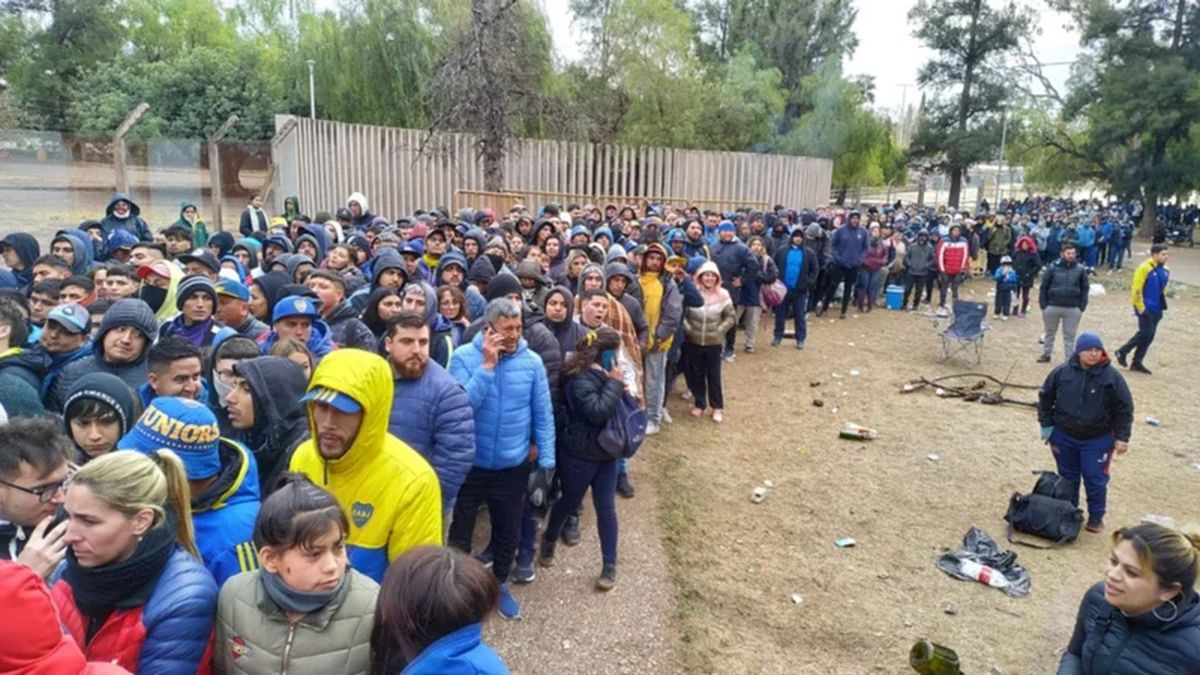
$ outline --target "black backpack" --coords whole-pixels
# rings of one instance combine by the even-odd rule
[[[1054,471],[1033,471],[1039,477],[1032,493],[1028,495],[1013,493],[1004,519],[1009,523],[1007,535],[1008,541],[1036,548],[1055,548],[1076,539],[1084,523],[1083,511],[1071,503],[1071,485]],[[1050,540],[1051,544],[1047,546],[1013,539],[1013,530]]]

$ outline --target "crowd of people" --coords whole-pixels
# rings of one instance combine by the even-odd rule
[[[437,208],[393,219],[372,213],[366,196],[355,192],[337,210],[307,216],[294,196],[272,217],[254,194],[233,233],[208,230],[190,202],[165,229],[150,228],[132,197],[114,195],[103,217],[57,232],[47,246],[24,231],[0,237],[0,242],[0,515],[0,579],[20,602],[22,616],[57,615],[59,634],[31,621],[42,634],[11,657],[32,665],[52,651],[63,672],[83,672],[87,661],[145,673],[364,672],[389,673],[507,672],[480,632],[490,614],[517,620],[523,611],[514,589],[554,566],[559,547],[579,544],[581,504],[590,490],[602,554],[594,586],[606,592],[618,582],[618,499],[635,497],[630,460],[600,441],[626,398],[645,410],[647,435],[664,434],[674,422],[666,405],[682,374],[690,418],[726,421],[723,369],[735,361],[739,332],[745,354],[757,350],[760,324],[772,329],[770,345],[806,348],[809,314],[873,312],[888,285],[903,288],[903,310],[931,304],[935,285],[941,314],[971,275],[995,279],[997,317],[1026,316],[1034,288],[1046,328],[1042,359],[1049,362],[1060,323],[1066,360],[1043,390],[1042,427],[1066,477],[1086,485],[1094,532],[1102,528],[1106,479],[1086,459],[1126,447],[1129,431],[1080,407],[1078,389],[1104,369],[1112,409],[1132,416],[1132,401],[1095,335],[1076,336],[1096,268],[1121,269],[1129,250],[1135,212],[1118,205],[1045,198],[981,206],[976,214],[902,204],[861,210],[836,208],[715,211],[670,204],[514,206],[509,213]],[[1199,630],[1194,547],[1176,531],[1118,531],[1113,566],[1177,591],[1164,597]],[[1148,374],[1144,359],[1166,306],[1167,249],[1157,246],[1133,277],[1138,333],[1115,354],[1120,364]],[[491,530],[485,542],[475,533],[478,514],[485,509]],[[1090,643],[1077,635],[1070,654],[1086,654]]]

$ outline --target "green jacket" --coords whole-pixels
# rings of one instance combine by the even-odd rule
[[[216,674],[260,675],[284,673],[319,673],[326,675],[368,673],[370,668],[370,638],[379,586],[368,577],[350,568],[347,581],[338,596],[326,607],[301,619],[293,628],[282,611],[267,594],[259,577],[261,569],[242,573],[231,578],[222,586],[219,602],[213,663]]]
[[[206,246],[209,237],[205,223],[198,218],[195,223],[191,223],[185,219],[183,213],[188,207],[197,208],[196,205],[190,202],[185,201],[181,203],[179,219],[173,225],[179,225],[188,229],[192,232],[192,242],[193,248],[201,248]]]

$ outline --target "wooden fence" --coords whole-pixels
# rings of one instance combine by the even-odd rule
[[[530,208],[550,200],[565,202],[602,194],[615,201],[664,196],[674,202],[682,201],[730,209],[741,204],[781,204],[798,207],[828,203],[832,166],[831,160],[805,157],[643,147],[548,140],[512,139],[505,163],[505,193],[531,196]],[[392,217],[438,206],[456,208],[473,204],[484,189],[483,168],[474,148],[476,138],[465,134],[427,135],[424,131],[342,123],[277,115],[277,131],[294,122],[294,128],[278,136],[272,148],[277,184],[273,199],[281,209],[283,197],[296,194],[307,210],[331,209],[345,204],[350,192],[364,192],[374,213]]]

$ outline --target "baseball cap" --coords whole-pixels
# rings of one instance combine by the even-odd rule
[[[163,448],[174,451],[183,461],[187,480],[201,480],[209,478],[219,473],[221,466],[219,454],[220,432],[215,416],[209,408],[197,401],[176,397],[159,397],[152,400],[132,430],[117,442],[118,450],[131,450],[149,454]]]
[[[81,305],[76,303],[60,304],[50,311],[47,317],[47,321],[55,321],[68,331],[74,334],[80,334],[90,332],[91,328],[91,317],[87,309]]]
[[[302,316],[315,321],[322,317],[311,298],[297,295],[290,295],[280,299],[275,305],[272,316],[272,323],[276,323],[284,318]]]
[[[188,254],[182,255],[177,258],[179,262],[185,264],[189,262],[198,262],[204,265],[216,273],[220,271],[220,263],[212,253],[206,249],[200,248]]]
[[[250,291],[245,285],[238,281],[225,278],[220,278],[215,285],[216,291],[218,295],[238,298],[239,300],[248,302],[250,299]]]
[[[169,266],[172,263],[162,260],[151,262],[149,265],[143,265],[138,268],[137,273],[138,278],[143,280],[152,274],[169,279],[171,278]]]
[[[362,410],[362,406],[350,396],[327,387],[315,387],[299,400],[304,403],[317,402],[325,403],[344,413],[353,414]]]

